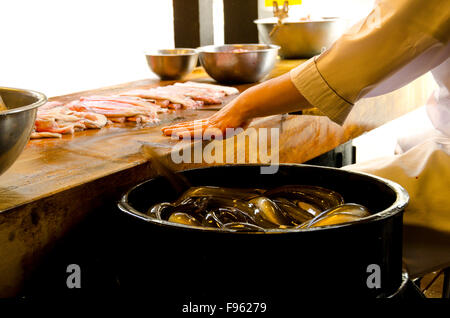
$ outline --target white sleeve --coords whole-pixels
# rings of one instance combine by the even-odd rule
[[[450,34],[450,1],[432,0],[385,0],[378,1],[370,14],[358,24],[354,26],[336,41],[331,48],[296,68],[291,71],[291,80],[303,96],[314,106],[318,108],[331,119],[340,124],[344,122],[354,103],[365,96],[375,96],[397,89],[442,63],[449,55],[448,45]]]

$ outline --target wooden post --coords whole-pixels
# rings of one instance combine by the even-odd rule
[[[175,47],[195,48],[201,46],[214,44],[213,6],[213,0],[173,0],[174,26],[174,31]]]
[[[246,43],[259,43],[257,28],[253,21],[258,18],[258,0],[223,0],[224,12],[225,43],[229,44]]]
[[[174,29],[175,48],[194,48],[200,46],[200,33],[199,10],[199,4],[198,0],[173,0]]]

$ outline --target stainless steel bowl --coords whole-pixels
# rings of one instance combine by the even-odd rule
[[[147,62],[151,70],[164,80],[172,80],[179,79],[190,73],[197,64],[198,52],[194,49],[177,48],[179,49],[163,49],[146,52],[146,56]]]
[[[218,46],[211,45],[198,48],[200,61],[206,72],[218,82],[227,83],[245,83],[258,81],[265,77],[271,71],[275,65],[278,54],[279,47],[275,45],[257,44],[231,44]]]
[[[20,154],[28,141],[34,125],[38,107],[46,103],[47,99],[45,95],[41,93],[33,91],[13,88],[0,87],[0,95],[9,110],[0,112],[0,175],[8,169],[13,164]]]
[[[340,36],[345,30],[347,23],[344,19],[331,18],[314,21],[297,21],[288,18],[282,25],[278,25],[276,19],[272,18],[255,20],[260,35],[263,42],[269,44],[280,45],[280,56],[284,58],[308,58],[318,54],[322,51],[330,47]]]

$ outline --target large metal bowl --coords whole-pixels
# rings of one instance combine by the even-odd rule
[[[198,48],[200,61],[206,72],[218,82],[227,83],[244,83],[257,82],[266,76],[274,68],[278,54],[279,47],[275,45],[255,44],[230,44],[217,46],[211,45]]]
[[[176,48],[178,49],[164,49],[149,51],[146,52],[146,56],[147,62],[151,70],[163,80],[174,80],[179,79],[190,73],[197,64],[198,56],[197,51],[194,49]]]
[[[268,18],[264,19],[255,20],[260,35],[263,42],[269,44],[280,45],[280,56],[284,58],[308,58],[318,54],[322,51],[330,47],[340,36],[345,30],[347,24],[345,20],[334,18],[311,21],[297,21],[288,18],[282,25],[278,25],[276,18]]]
[[[46,103],[47,99],[44,94],[37,92],[28,90],[12,88],[0,87],[0,95],[9,110],[0,112],[0,175],[8,169],[13,164],[24,148],[29,139],[31,133],[34,126],[36,116],[37,108]]]

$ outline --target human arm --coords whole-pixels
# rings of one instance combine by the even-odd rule
[[[289,73],[288,73],[251,87],[242,93],[235,99],[219,111],[210,117],[201,121],[183,123],[162,128],[164,135],[175,135],[189,132],[193,137],[194,129],[202,128],[202,132],[207,128],[217,128],[224,134],[227,128],[246,128],[252,119],[258,117],[262,117],[271,115],[296,111],[311,107],[305,98],[299,92],[292,82]]]

